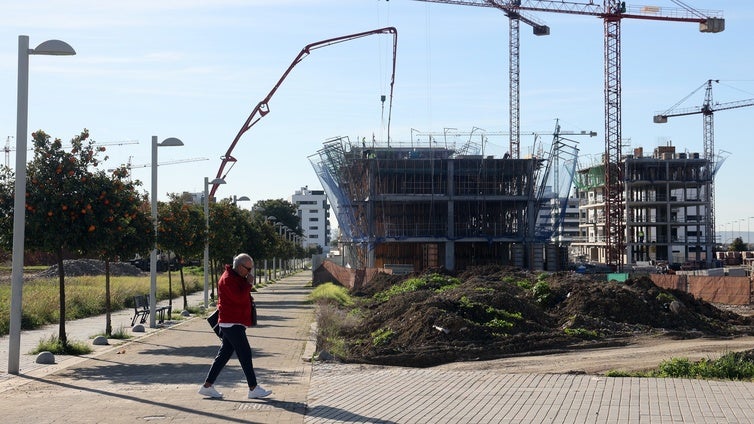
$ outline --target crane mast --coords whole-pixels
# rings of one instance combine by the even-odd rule
[[[550,31],[549,27],[539,22],[531,16],[527,16],[518,11],[498,7],[494,2],[487,0],[470,1],[466,0],[414,0],[429,3],[438,3],[470,6],[489,7],[501,9],[509,19],[509,138],[509,153],[511,158],[516,159],[520,158],[520,59],[520,21],[532,26],[533,34],[538,36],[549,35]]]
[[[708,217],[706,223],[705,234],[708,239],[706,262],[710,262],[712,253],[711,245],[716,239],[715,214],[715,192],[714,181],[717,168],[717,160],[715,151],[714,132],[714,112],[724,110],[754,106],[754,99],[750,99],[716,104],[713,101],[713,95],[712,88],[713,82],[719,83],[719,80],[710,79],[672,107],[664,112],[653,116],[653,123],[667,123],[669,117],[687,116],[694,114],[703,114],[703,150],[704,158],[707,159],[706,168],[707,177],[710,181],[709,188],[705,198],[709,206]],[[701,106],[679,109],[677,107],[703,87],[705,88],[704,102]]]

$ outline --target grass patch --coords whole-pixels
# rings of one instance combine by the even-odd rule
[[[103,332],[91,337],[91,338],[95,338],[99,336],[105,337],[109,339],[115,339],[124,340],[129,339],[133,337],[130,333],[130,331],[128,331],[122,326],[120,326],[112,332],[109,336]]]
[[[342,306],[350,306],[355,303],[345,287],[337,285],[331,282],[327,282],[318,286],[312,290],[308,297],[309,302],[318,303],[318,304],[332,302]]]
[[[59,320],[59,283],[57,278],[42,278],[25,281],[23,286],[21,330],[35,329],[48,324],[57,324]],[[80,319],[105,313],[105,275],[100,276],[88,276],[66,277],[65,285],[66,295],[66,320]],[[133,308],[133,297],[150,292],[150,276],[119,276],[110,278],[111,294],[111,311]],[[10,282],[2,282],[0,286],[0,336],[8,335],[9,331],[10,309]],[[158,274],[157,283],[157,300],[168,299],[168,281],[167,274]],[[188,276],[185,280],[187,291],[191,293],[203,290],[203,284],[198,277]],[[180,280],[173,275],[173,295],[177,297],[181,295]]]
[[[91,353],[92,349],[89,345],[83,342],[69,340],[67,344],[63,344],[59,338],[53,335],[46,339],[41,340],[35,349],[30,352],[32,354],[38,354],[45,351],[48,351],[54,354],[65,355],[81,355]]]
[[[389,328],[381,328],[371,333],[372,339],[372,344],[376,347],[386,344],[394,335],[394,331]]]
[[[600,336],[598,332],[594,330],[590,330],[583,328],[565,328],[564,331],[565,334],[571,336],[589,340],[598,339]]]
[[[460,285],[460,280],[457,278],[439,274],[428,274],[420,277],[410,278],[399,284],[393,285],[388,289],[375,294],[373,297],[376,301],[384,302],[388,300],[392,297],[401,294],[416,291],[422,289],[431,289],[437,292],[447,291]]]
[[[694,362],[686,358],[672,358],[662,362],[655,370],[636,372],[630,372],[615,370],[608,371],[605,376],[614,377],[639,377],[672,378],[708,379],[754,381],[754,359],[748,352],[729,352],[716,359],[704,359]]]
[[[337,357],[343,358],[348,356],[347,352],[346,341],[341,335],[341,331],[346,331],[359,325],[360,320],[354,311],[348,312],[339,308],[338,303],[324,299],[318,302],[318,306],[316,310],[317,330],[317,351],[327,351]]]

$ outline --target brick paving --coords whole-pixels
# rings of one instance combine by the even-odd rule
[[[129,423],[146,421],[194,423],[225,422],[250,423],[635,423],[754,423],[754,383],[673,379],[609,378],[591,375],[551,374],[507,374],[490,371],[456,371],[325,363],[312,364],[301,359],[312,355],[311,327],[314,317],[313,306],[305,302],[311,275],[302,272],[265,287],[254,295],[259,305],[260,325],[249,331],[259,383],[275,392],[268,399],[247,400],[243,374],[234,357],[220,376],[215,386],[226,395],[223,400],[204,399],[196,393],[218,348],[219,341],[200,316],[153,330],[126,342],[111,341],[111,346],[94,346],[96,352],[83,358],[59,357],[53,366],[34,364],[34,355],[22,355],[20,376],[7,375],[7,338],[1,338],[0,408],[5,423]],[[86,340],[101,331],[103,316],[67,323],[70,339]],[[56,331],[57,326],[36,332],[23,332],[22,352]],[[115,329],[122,320],[129,326],[133,311],[121,311],[112,317]],[[203,296],[199,293],[188,298],[190,304],[201,304]]]

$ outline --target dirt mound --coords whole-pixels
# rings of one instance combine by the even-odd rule
[[[64,271],[66,276],[88,276],[105,275],[105,262],[100,260],[86,259],[81,259],[77,260],[63,260]],[[109,265],[111,276],[137,276],[142,275],[142,271],[129,263],[119,262],[111,262]],[[58,277],[58,267],[57,264],[35,275],[35,277],[46,278]]]
[[[609,282],[574,273],[538,274],[497,267],[486,267],[467,271],[457,276],[447,272],[433,272],[411,277],[379,276],[358,293],[360,313],[364,316],[358,326],[342,329],[348,354],[341,359],[349,362],[424,367],[458,361],[501,358],[505,356],[620,344],[633,335],[655,332],[674,337],[728,336],[736,334],[753,334],[751,318],[718,309],[685,293],[659,288],[646,276],[623,283]]]

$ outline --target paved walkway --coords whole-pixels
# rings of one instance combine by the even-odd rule
[[[262,289],[255,296],[259,304],[260,325],[249,331],[254,352],[254,363],[261,384],[275,392],[269,399],[246,400],[246,388],[240,367],[232,359],[215,385],[226,395],[224,400],[204,399],[196,393],[218,348],[218,341],[203,319],[195,318],[160,329],[148,329],[147,334],[123,344],[101,347],[87,358],[59,358],[57,365],[39,366],[24,357],[20,376],[0,375],[0,406],[4,422],[129,423],[148,421],[197,423],[220,422],[282,423],[631,423],[754,423],[754,383],[668,379],[609,378],[587,375],[549,374],[505,374],[488,371],[453,371],[322,363],[313,366],[301,358],[311,355],[310,330],[314,315],[313,307],[305,302],[309,274],[301,272]],[[84,340],[97,333],[104,324],[103,318],[71,322],[68,326],[69,338]],[[7,371],[7,338],[0,340],[1,362]],[[35,344],[39,338],[24,332],[22,344]],[[189,302],[200,305],[203,297],[197,293]],[[125,312],[126,325],[130,325],[130,313]]]

